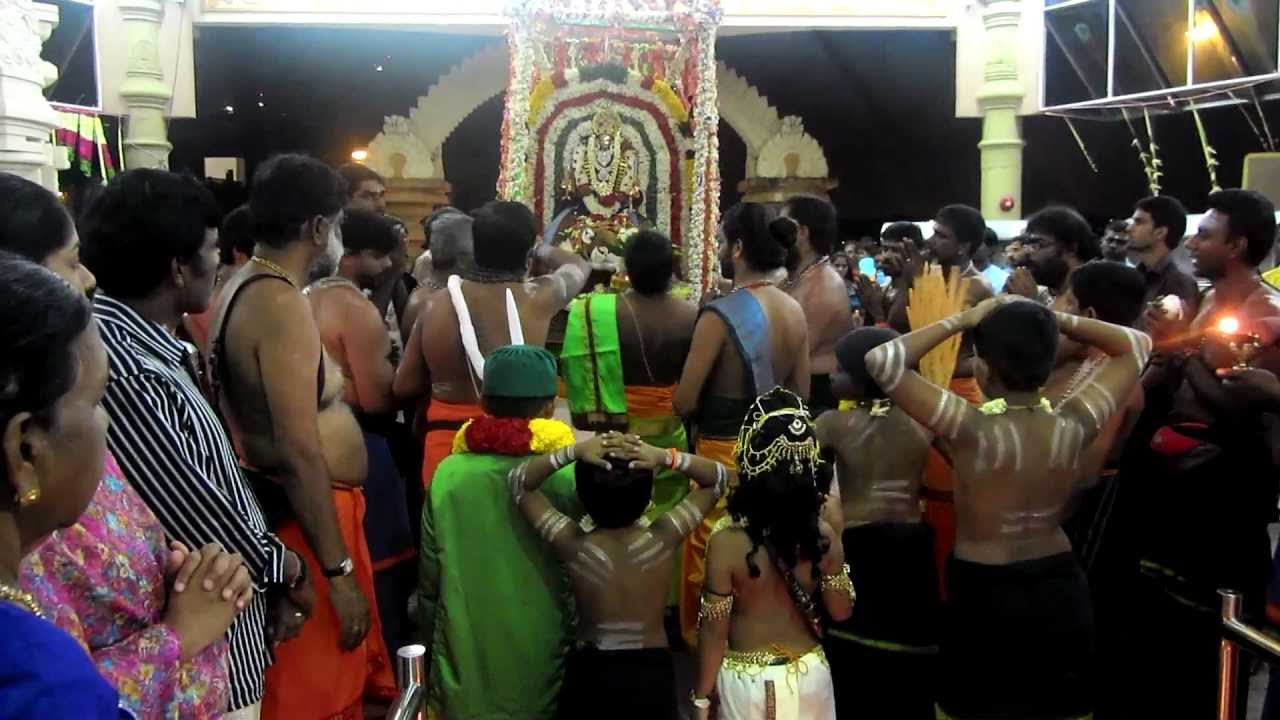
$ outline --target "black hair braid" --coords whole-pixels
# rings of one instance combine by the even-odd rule
[[[794,475],[784,465],[753,476],[743,477],[728,501],[727,511],[742,524],[753,545],[745,557],[749,573],[752,578],[760,577],[760,569],[752,558],[762,545],[791,569],[803,558],[812,561],[815,580],[818,575],[818,562],[829,549],[830,543],[820,532],[820,512],[832,479],[831,464],[822,462],[815,475]]]

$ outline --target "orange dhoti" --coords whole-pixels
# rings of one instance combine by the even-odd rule
[[[718,522],[726,516],[726,498],[721,498],[713,509],[687,538],[683,546],[682,577],[680,596],[680,613],[682,636],[691,648],[697,644],[698,619],[705,572],[707,543],[712,532]],[[737,469],[734,452],[737,439],[698,438],[696,449],[696,455],[717,461],[733,472]]]
[[[924,506],[923,520],[934,530],[935,544],[935,557],[938,569],[939,587],[945,599],[946,595],[945,575],[947,560],[955,547],[956,529],[956,518],[954,500],[954,475],[952,465],[935,449],[930,447],[923,475],[922,499]],[[975,378],[953,378],[949,389],[975,406],[983,403],[983,396]]]
[[[426,410],[426,431],[422,472],[423,487],[428,488],[439,464],[451,454],[454,440],[458,430],[467,422],[483,415],[483,411],[480,406],[472,404],[456,404],[433,399]]]
[[[352,651],[344,652],[339,648],[340,623],[329,597],[329,584],[298,523],[291,519],[281,525],[276,533],[285,544],[298,552],[307,564],[309,577],[316,591],[316,605],[298,637],[278,646],[275,651],[275,661],[266,673],[266,690],[261,715],[264,720],[317,720],[335,718],[358,720],[363,717],[363,701],[366,696],[392,701],[396,694],[395,681],[374,598],[373,569],[363,530],[365,503],[362,490],[334,488],[333,494],[340,530],[354,564],[354,578],[367,599],[370,613],[370,626],[364,641]]]

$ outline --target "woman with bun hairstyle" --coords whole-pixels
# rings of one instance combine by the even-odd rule
[[[769,280],[794,262],[798,225],[788,218],[773,218],[763,205],[743,202],[730,209],[723,217],[719,258],[723,276],[733,280],[733,291],[707,304],[699,314],[688,358],[672,402],[677,413],[693,422],[696,429],[696,454],[734,468],[733,449],[742,424],[755,398],[781,385],[806,399],[809,392],[808,332],[804,312],[798,303]],[[694,644],[697,634],[697,619],[704,575],[707,537],[724,513],[723,502],[706,517],[701,526],[690,535],[684,548],[680,602],[681,626],[687,643]]]

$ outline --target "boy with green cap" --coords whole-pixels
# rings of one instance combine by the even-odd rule
[[[567,425],[551,418],[557,387],[556,363],[552,355],[539,346],[510,346],[494,350],[484,361],[482,399],[484,415],[464,425],[455,438],[453,452],[437,469],[423,510],[419,609],[430,666],[428,708],[436,717],[462,720],[473,718],[547,720],[554,717],[574,619],[574,604],[567,578],[552,549],[542,542],[511,499],[507,483],[510,471],[532,457],[573,447],[575,435]],[[552,505],[571,519],[580,517],[572,472],[563,469],[548,479],[541,490]]]

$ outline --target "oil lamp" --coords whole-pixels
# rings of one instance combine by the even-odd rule
[[[1238,318],[1232,315],[1222,316],[1216,325],[1215,329],[1225,340],[1229,349],[1236,356],[1235,368],[1240,369],[1249,367],[1249,363],[1257,356],[1261,349],[1261,342],[1259,336],[1255,334],[1241,332],[1241,324]]]

